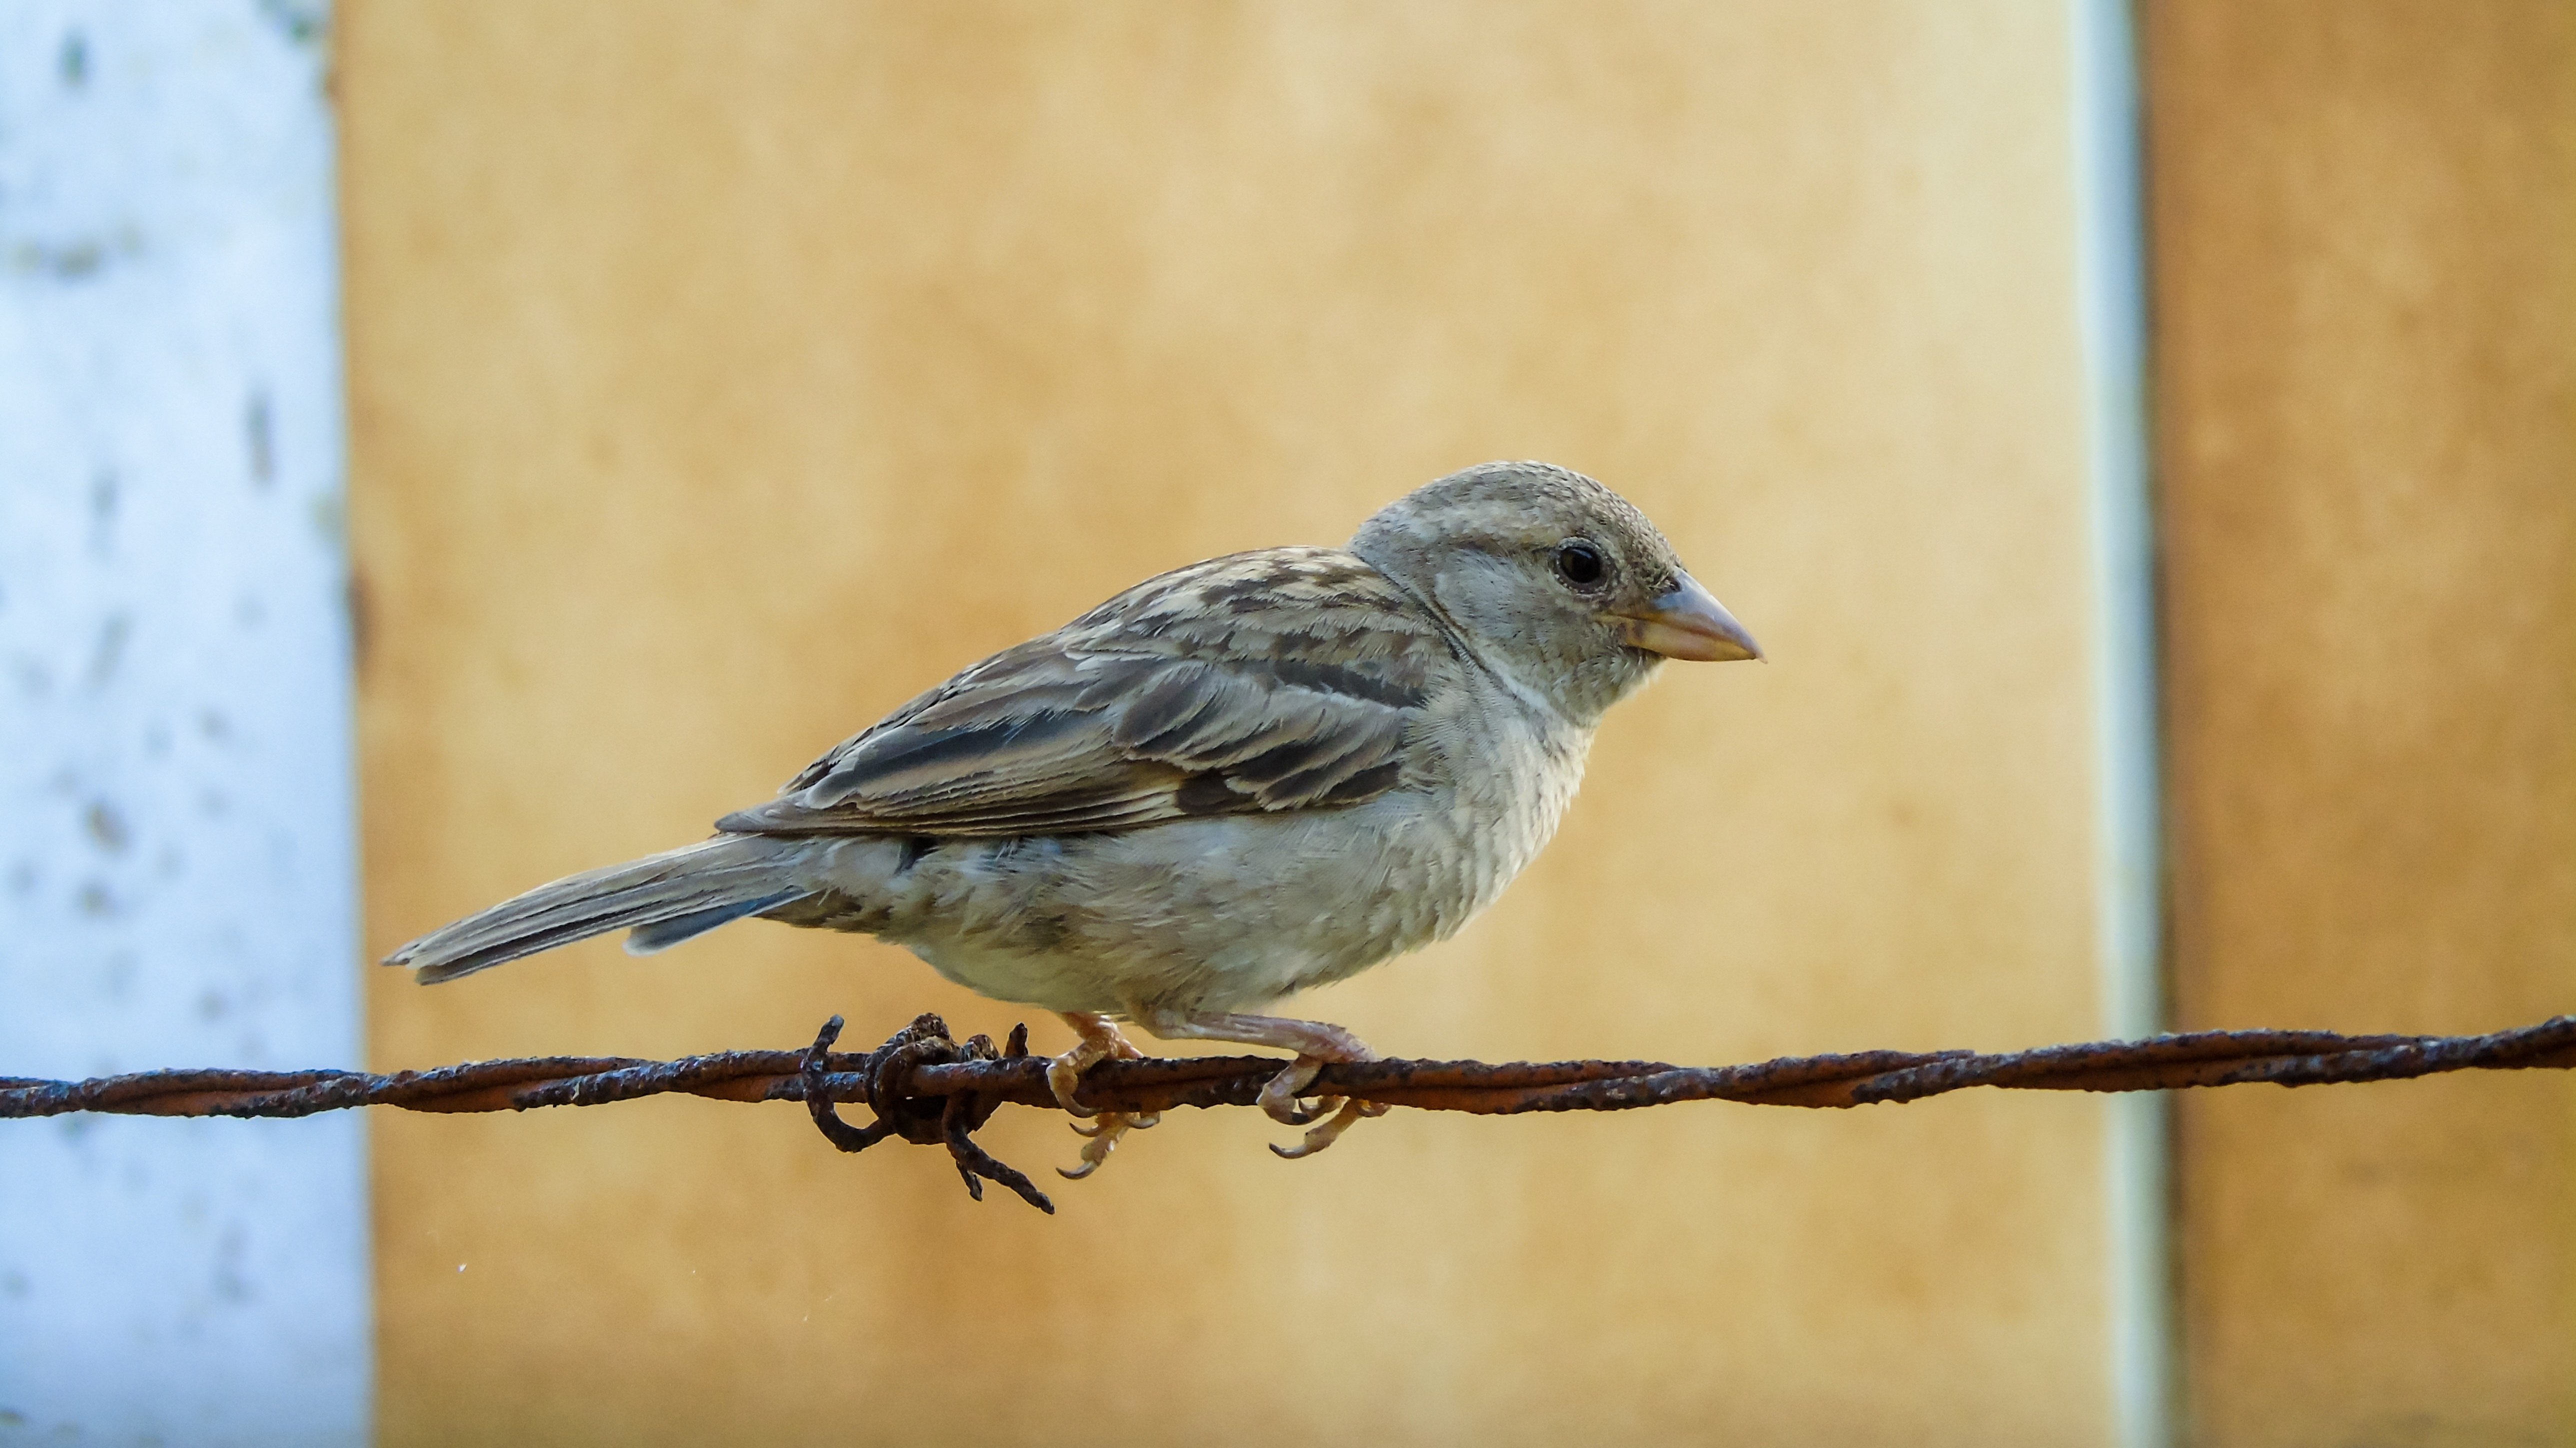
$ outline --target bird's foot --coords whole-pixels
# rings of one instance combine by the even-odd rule
[[[1088,1118],[1098,1114],[1095,1109],[1079,1104],[1076,1099],[1081,1073],[1103,1059],[1142,1059],[1142,1052],[1127,1040],[1108,1017],[1091,1012],[1059,1012],[1060,1017],[1077,1032],[1077,1044],[1050,1059],[1047,1071],[1048,1086],[1060,1106],[1071,1115]]]
[[[1121,1138],[1132,1130],[1148,1129],[1160,1123],[1160,1113],[1098,1112],[1088,1124],[1080,1122],[1072,1123],[1071,1128],[1075,1133],[1088,1139],[1081,1151],[1081,1164],[1074,1168],[1057,1168],[1059,1174],[1069,1180],[1081,1180],[1092,1174],[1107,1160]]]
[[[1357,1043],[1351,1054],[1326,1057],[1302,1055],[1265,1085],[1256,1102],[1270,1117],[1284,1125],[1305,1126],[1341,1111],[1347,1099],[1333,1094],[1307,1099],[1301,1095],[1325,1065],[1335,1061],[1358,1063],[1378,1060],[1374,1052]],[[1359,1115],[1370,1117],[1381,1116],[1389,1109],[1384,1103],[1359,1102]]]
[[[1303,1126],[1318,1122],[1297,1148],[1273,1148],[1287,1158],[1302,1157],[1323,1149],[1360,1118],[1385,1114],[1384,1104],[1326,1096],[1309,1103],[1298,1098],[1329,1063],[1366,1063],[1379,1059],[1375,1052],[1344,1028],[1325,1023],[1266,1016],[1162,1009],[1143,1012],[1136,1017],[1146,1029],[1165,1039],[1204,1039],[1283,1048],[1297,1052],[1296,1059],[1266,1083],[1256,1101],[1273,1119],[1288,1125]]]
[[[1335,1094],[1309,1101],[1297,1098],[1330,1063],[1376,1062],[1378,1055],[1349,1031],[1317,1020],[1289,1020],[1283,1015],[1230,1015],[1217,1010],[1146,1010],[1135,1019],[1165,1041],[1241,1041],[1246,1046],[1280,1046],[1296,1053],[1296,1059],[1269,1080],[1256,1100],[1282,1126],[1304,1126],[1321,1121],[1296,1147],[1272,1147],[1282,1157],[1312,1157],[1364,1116],[1386,1116],[1386,1106],[1373,1100],[1348,1100]]]
[[[1257,1100],[1265,1113],[1286,1126],[1312,1126],[1300,1143],[1290,1148],[1274,1144],[1271,1149],[1282,1158],[1299,1159],[1323,1150],[1361,1119],[1385,1115],[1388,1105],[1331,1095],[1308,1099],[1299,1094],[1314,1081],[1327,1060],[1302,1054],[1265,1085]],[[1355,1053],[1337,1059],[1364,1061],[1376,1059],[1374,1052],[1354,1041]]]
[[[1160,1113],[1103,1112],[1080,1104],[1076,1099],[1081,1073],[1102,1059],[1142,1059],[1143,1053],[1124,1037],[1106,1016],[1085,1012],[1059,1012],[1080,1037],[1074,1047],[1050,1060],[1047,1075],[1049,1087],[1061,1107],[1076,1117],[1091,1118],[1090,1123],[1072,1122],[1073,1131],[1087,1138],[1078,1168],[1058,1168],[1059,1174],[1072,1181],[1091,1175],[1107,1160],[1121,1138],[1130,1130],[1147,1129],[1159,1123]]]
[[[1270,1150],[1284,1159],[1298,1159],[1313,1155],[1329,1146],[1360,1119],[1386,1114],[1387,1107],[1383,1104],[1343,1098],[1329,1098],[1339,1103],[1329,1117],[1307,1131],[1302,1141],[1292,1147],[1272,1143]],[[1319,1104],[1317,1115],[1326,1108]]]
[[[1287,1125],[1303,1125],[1314,1119],[1314,1115],[1300,1099],[1301,1093],[1319,1074],[1325,1062],[1322,1058],[1300,1054],[1296,1060],[1266,1083],[1256,1100],[1260,1108],[1274,1120]]]

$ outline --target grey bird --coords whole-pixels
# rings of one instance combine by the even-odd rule
[[[422,936],[386,959],[433,984],[619,928],[631,953],[654,953],[746,916],[871,935],[906,946],[943,975],[989,997],[1058,1012],[1079,1039],[1049,1063],[1050,1086],[1071,1113],[1081,1071],[1103,1058],[1139,1055],[1117,1028],[1293,1050],[1260,1102],[1276,1120],[1313,1127],[1286,1156],[1318,1151],[1369,1110],[1357,1102],[1298,1100],[1325,1063],[1375,1059],[1342,1027],[1257,1013],[1272,1003],[1452,935],[1489,904],[1548,841],[1576,790],[1597,723],[1667,660],[1760,659],[1760,649],[1634,506],[1587,476],[1544,463],[1482,464],[1423,486],[1367,519],[1346,548],[1279,547],[1206,560],[1145,581],[1056,630],[974,664],[821,756],[767,802],[722,818],[707,841],[551,883]],[[1095,1169],[1136,1119],[1105,1113],[1089,1131],[1077,1177]]]

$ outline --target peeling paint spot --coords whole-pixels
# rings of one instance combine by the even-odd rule
[[[85,831],[96,845],[111,854],[122,853],[132,840],[130,830],[122,816],[109,801],[102,799],[92,802],[84,813],[83,822]]]
[[[75,280],[94,274],[104,263],[105,247],[95,239],[83,239],[61,247],[49,248],[33,243],[22,246],[21,252],[32,264],[32,269],[48,272],[62,279]]]
[[[213,1275],[214,1294],[220,1300],[237,1303],[249,1301],[255,1294],[243,1268],[245,1242],[243,1229],[236,1224],[226,1228],[219,1240],[217,1265]]]
[[[100,690],[111,680],[121,663],[132,629],[131,617],[122,611],[110,616],[102,625],[95,643],[85,677],[85,686],[92,691]]]
[[[108,234],[83,236],[63,241],[22,240],[9,247],[6,261],[12,270],[64,282],[82,282],[96,276],[113,260],[131,257],[141,250],[141,236],[129,222]]]
[[[273,483],[275,472],[273,424],[269,399],[263,390],[252,393],[246,407],[244,421],[251,479],[255,487],[264,489]]]
[[[91,523],[89,543],[93,554],[104,555],[110,548],[120,503],[120,481],[114,470],[102,470],[92,479],[88,500]]]
[[[42,274],[61,281],[80,281],[96,273],[104,264],[106,253],[104,246],[94,239],[84,239],[64,245],[52,246],[36,242],[23,242],[12,248],[9,261],[15,270]]]
[[[258,0],[260,14],[294,44],[309,46],[318,43],[327,33],[327,6],[319,0]]]
[[[307,504],[308,520],[326,549],[336,558],[345,547],[346,539],[345,512],[340,495],[333,492],[316,495]]]

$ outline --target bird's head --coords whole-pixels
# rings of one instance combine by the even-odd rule
[[[1592,479],[1563,468],[1535,462],[1496,462],[1464,470],[1417,489],[1365,521],[1350,548],[1379,571],[1434,604],[1488,663],[1545,698],[1570,720],[1587,725],[1644,681],[1663,660],[1760,659],[1761,651],[1743,627],[1684,569],[1662,534],[1632,504]]]

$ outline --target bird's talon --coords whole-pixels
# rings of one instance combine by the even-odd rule
[[[1070,1115],[1086,1118],[1102,1115],[1101,1109],[1082,1105],[1076,1099],[1082,1074],[1091,1066],[1105,1059],[1141,1059],[1141,1053],[1119,1032],[1106,1016],[1081,1012],[1061,1012],[1062,1018],[1077,1031],[1076,1045],[1049,1059],[1045,1079],[1058,1105]]]
[[[1371,1103],[1353,1100],[1344,1102],[1331,1118],[1311,1128],[1300,1142],[1293,1146],[1270,1145],[1273,1152],[1284,1159],[1303,1159],[1327,1148],[1364,1115],[1375,1114],[1365,1110]]]
[[[1292,1116],[1280,1118],[1284,1125],[1305,1126],[1329,1117],[1339,1110],[1345,1099],[1334,1095],[1312,1098],[1298,1098]]]
[[[1137,1115],[1104,1110],[1093,1123],[1068,1123],[1075,1133],[1088,1139],[1081,1151],[1081,1164],[1073,1169],[1058,1168],[1060,1174],[1071,1180],[1080,1180],[1091,1175],[1109,1158],[1120,1138],[1140,1124]]]
[[[1073,1116],[1087,1118],[1100,1114],[1098,1109],[1082,1105],[1075,1098],[1081,1071],[1091,1062],[1074,1060],[1080,1053],[1080,1047],[1051,1059],[1046,1078],[1051,1092],[1062,1109]]]
[[[1049,1059],[1046,1076],[1048,1085],[1059,1106],[1071,1115],[1087,1118],[1099,1115],[1098,1109],[1080,1104],[1075,1098],[1080,1086],[1081,1075],[1088,1067],[1108,1054],[1095,1043],[1086,1039],[1068,1050]]]
[[[1320,1058],[1300,1055],[1264,1086],[1257,1099],[1261,1108],[1275,1120],[1287,1125],[1301,1125],[1314,1118],[1304,1110],[1298,1094],[1320,1073],[1324,1063]]]

